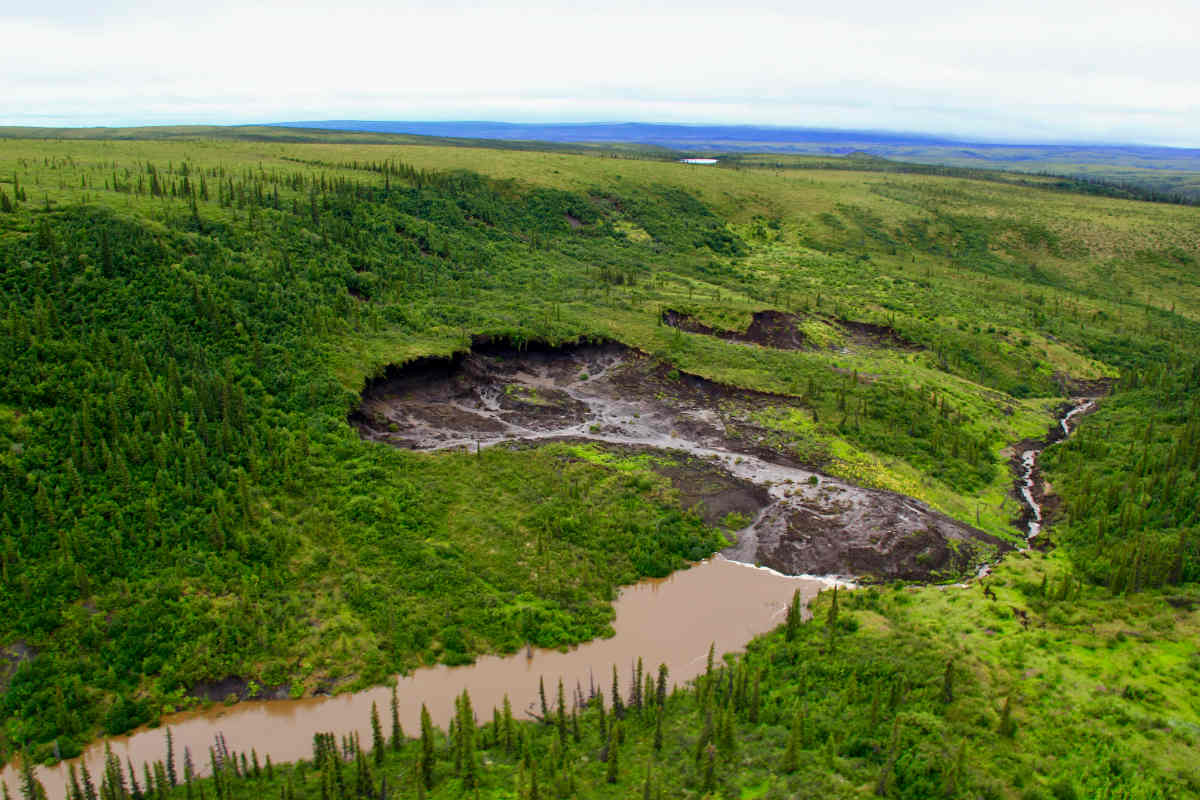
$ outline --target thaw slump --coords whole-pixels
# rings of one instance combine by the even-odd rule
[[[604,447],[653,449],[671,466],[663,470],[684,495],[708,504],[711,498],[688,490],[700,473],[743,484],[746,495],[761,498],[750,516],[755,520],[738,534],[738,543],[724,554],[736,560],[763,565],[784,574],[920,580],[943,579],[963,573],[1012,546],[906,497],[889,492],[865,489],[818,473],[813,466],[801,463],[778,433],[754,422],[755,411],[797,404],[794,399],[741,390],[677,372],[619,345],[609,343],[562,348],[534,348],[521,352],[501,347],[480,347],[453,360],[425,361],[391,371],[368,389],[352,420],[364,437],[418,450],[534,443],[556,440],[590,441]]]

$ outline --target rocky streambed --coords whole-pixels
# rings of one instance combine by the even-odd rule
[[[714,522],[735,511],[751,520],[724,556],[792,575],[852,576],[870,580],[942,580],[962,574],[1012,548],[1011,544],[949,517],[912,498],[890,492],[863,488],[822,474],[779,443],[777,433],[755,423],[755,412],[797,404],[794,399],[738,389],[679,372],[633,350],[608,342],[558,348],[533,346],[523,350],[482,340],[471,351],[449,359],[424,359],[390,371],[369,386],[351,420],[365,438],[426,452],[456,447],[521,446],[556,440],[585,441],[607,448],[648,450],[658,454],[656,469],[671,479],[685,501]]]
[[[1041,454],[1046,448],[1067,438],[1073,432],[1079,417],[1094,412],[1100,399],[1110,388],[1108,382],[1098,381],[1087,385],[1088,394],[1077,396],[1059,408],[1057,421],[1042,439],[1025,439],[1013,446],[1013,454],[1010,462],[1015,478],[1014,490],[1022,504],[1022,511],[1016,523],[1023,532],[1029,546],[1043,549],[1050,546],[1050,540],[1042,535],[1046,516],[1057,499],[1048,494],[1046,483],[1042,475],[1038,461]]]

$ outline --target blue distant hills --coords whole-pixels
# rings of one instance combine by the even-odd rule
[[[279,126],[344,130],[381,133],[398,133],[453,138],[469,138],[566,143],[634,143],[677,148],[683,146],[709,149],[714,148],[727,149],[734,144],[754,148],[765,144],[778,145],[826,144],[838,149],[848,140],[894,145],[915,144],[946,146],[964,143],[957,140],[929,135],[808,128],[790,128],[763,126],[662,124],[648,123],[518,123],[475,121],[449,121],[443,122],[326,120],[319,121],[278,123]]]
[[[882,157],[962,166],[1062,164],[1123,166],[1144,169],[1166,169],[1200,171],[1200,150],[1141,145],[1002,143],[981,142],[920,133],[742,125],[705,125],[637,123],[518,123],[479,121],[397,121],[323,120],[276,123],[283,127],[420,135],[436,137],[583,144],[634,144],[703,153],[742,152],[835,155],[862,152]]]

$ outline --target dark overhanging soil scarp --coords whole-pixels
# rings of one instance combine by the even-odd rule
[[[389,370],[368,385],[350,421],[364,438],[410,449],[430,451],[504,444],[526,448],[555,441],[587,442],[624,454],[632,451],[662,454],[657,471],[672,481],[685,507],[693,507],[712,525],[724,521],[731,511],[751,520],[725,554],[737,560],[764,565],[783,573],[841,575],[873,579],[943,580],[961,575],[1013,545],[948,517],[909,497],[865,488],[825,475],[752,419],[760,409],[800,404],[797,399],[736,388],[684,373],[619,343],[600,341],[561,345],[477,337],[471,350],[446,358],[423,358]]]
[[[807,315],[773,310],[754,312],[750,324],[745,331],[718,329],[704,324],[691,315],[669,308],[662,313],[663,324],[685,331],[707,335],[727,340],[754,344],[775,349],[794,350],[818,350],[818,346],[808,337],[801,327]],[[919,351],[925,348],[907,339],[892,327],[871,323],[821,317],[823,321],[840,330],[849,344],[859,348],[876,349],[883,348],[896,350]]]

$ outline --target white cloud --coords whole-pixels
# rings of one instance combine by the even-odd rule
[[[204,6],[118,3],[56,4],[45,12],[0,10],[1,124],[114,124],[271,121],[322,118],[697,121],[922,130],[996,139],[1105,139],[1200,145],[1200,88],[1193,50],[1200,28],[1200,4],[1163,1],[1146,10],[1110,0],[1035,2],[925,2],[915,6],[876,0],[834,8],[778,3],[630,3],[582,6],[546,2],[518,7],[487,3],[409,3],[331,7],[313,2],[263,3],[251,8],[220,0]]]

